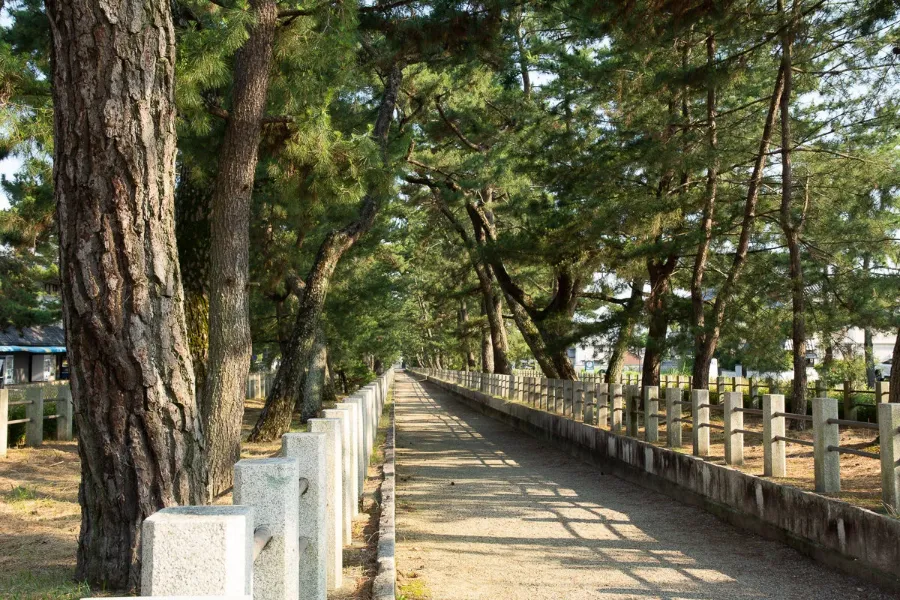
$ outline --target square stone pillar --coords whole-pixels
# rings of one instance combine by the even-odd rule
[[[342,586],[343,510],[343,484],[342,480],[343,468],[342,445],[342,427],[340,419],[328,418],[308,420],[310,432],[327,434],[326,445],[326,575],[329,589],[336,589]]]
[[[305,547],[301,547],[299,574],[299,600],[327,600],[327,528],[326,509],[327,499],[326,470],[327,466],[326,455],[327,433],[287,433],[282,436],[282,454],[286,457],[298,460],[298,537],[305,542]]]
[[[666,409],[666,426],[667,446],[677,448],[682,446],[682,427],[681,416],[682,412],[681,407],[682,392],[680,387],[669,387],[665,389]]]
[[[637,437],[639,429],[639,413],[640,385],[628,385],[625,390],[625,400],[626,404],[625,419],[625,429],[626,435],[633,437]]]
[[[60,386],[56,403],[57,425],[57,440],[62,441],[68,441],[73,439],[73,404],[70,386]]]
[[[26,416],[29,420],[26,424],[25,440],[26,446],[33,447],[38,447],[42,445],[43,435],[43,390],[41,385],[31,386],[26,389],[26,400],[30,402],[26,406]]]
[[[764,476],[773,477],[786,477],[786,442],[782,439],[775,439],[785,436],[785,416],[774,416],[785,411],[785,402],[784,395],[778,394],[765,394],[762,396],[763,426]]]
[[[743,433],[737,430],[743,429],[743,394],[739,392],[724,392],[724,425],[725,429],[724,436],[725,462],[731,465],[743,465]]]
[[[609,397],[611,401],[610,424],[610,428],[614,433],[621,434],[623,429],[624,411],[624,396],[623,385],[619,383],[609,384]]]
[[[594,385],[596,392],[596,417],[594,422],[597,426],[605,428],[609,427],[610,403],[610,393],[609,395],[610,384],[604,383],[599,383]]]
[[[572,382],[573,410],[572,418],[577,421],[580,420],[586,422],[584,418],[585,405],[584,396],[584,384],[580,381]]]
[[[708,456],[710,443],[709,414],[709,391],[702,389],[691,389],[692,418],[692,433],[693,455],[698,456]]]
[[[357,464],[356,470],[357,484],[359,491],[359,497],[362,498],[369,467],[369,457],[366,451],[366,426],[365,407],[361,398],[352,396],[343,401],[348,405],[356,408],[357,450],[356,460]]]
[[[812,399],[813,409],[814,461],[815,491],[822,493],[837,493],[841,491],[840,478],[840,456],[837,451],[828,449],[832,447],[838,447],[840,443],[839,426],[827,421],[838,418],[838,399],[822,397]]]
[[[583,387],[584,405],[583,422],[587,424],[594,425],[596,422],[596,385],[585,383]]]
[[[234,467],[234,482],[233,501],[235,505],[250,506],[254,511],[254,529],[265,528],[273,537],[255,559],[253,566],[253,596],[259,600],[296,600],[299,596],[299,565],[300,559],[298,519],[299,515],[299,461],[295,458],[260,458],[240,460]]]
[[[146,596],[236,596],[252,594],[252,577],[254,514],[253,508],[246,506],[182,506],[162,509],[149,517],[142,523],[142,550],[141,593]]]
[[[645,440],[649,442],[656,442],[659,438],[658,432],[659,416],[659,386],[644,386],[643,390],[644,400]]]
[[[352,543],[352,519],[356,511],[357,502],[356,489],[358,485],[353,452],[353,436],[349,410],[335,409],[323,409],[323,417],[328,418],[334,418],[341,421],[342,482],[342,495],[343,501],[342,524],[344,546]]]
[[[351,413],[351,425],[353,440],[353,456],[354,464],[353,471],[355,475],[356,486],[355,507],[354,516],[359,515],[359,501],[363,495],[366,476],[366,465],[364,461],[364,453],[362,448],[363,428],[361,409],[358,403],[349,401],[349,399],[344,399],[346,401],[336,404],[336,408],[349,410]]]
[[[883,503],[887,506],[892,508],[896,513],[900,513],[900,432],[900,404],[892,403],[882,403],[877,406],[879,428]]]

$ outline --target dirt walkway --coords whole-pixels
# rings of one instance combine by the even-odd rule
[[[862,599],[895,598],[870,585],[829,570],[782,545],[739,531],[706,513],[618,479],[466,407],[444,391],[400,373],[396,382],[397,454],[398,461],[397,558],[401,590],[408,600],[421,598],[471,600],[524,600],[627,599]]]

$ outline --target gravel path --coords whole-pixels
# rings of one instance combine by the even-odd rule
[[[395,389],[398,465],[397,526],[398,536],[397,559],[401,585],[408,598],[517,600],[636,599],[894,599],[871,585],[853,580],[810,560],[787,547],[735,529],[704,512],[610,476],[501,423],[473,411],[436,386],[419,383],[407,374],[399,373]]]

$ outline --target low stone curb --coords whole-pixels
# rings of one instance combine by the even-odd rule
[[[396,596],[395,533],[395,496],[396,490],[395,467],[395,441],[394,404],[390,409],[390,417],[385,439],[384,451],[383,479],[380,490],[381,502],[381,512],[379,524],[379,535],[377,549],[377,574],[373,583],[373,600],[395,600]]]

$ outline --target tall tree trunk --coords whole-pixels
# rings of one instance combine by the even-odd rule
[[[468,310],[465,299],[460,300],[460,308],[458,312],[458,325],[460,338],[463,343],[463,352],[465,364],[465,370],[470,371],[474,370],[477,364],[477,360],[475,354],[472,349],[471,338],[471,333],[469,329],[469,325]]]
[[[633,335],[635,326],[640,315],[643,304],[643,280],[636,279],[631,282],[632,291],[627,303],[623,308],[620,317],[621,321],[615,342],[612,349],[606,371],[606,383],[618,382],[623,372],[625,357],[628,351],[628,344]]]
[[[876,379],[876,374],[874,358],[874,349],[873,336],[871,328],[867,326],[863,328],[864,342],[864,356],[867,387],[870,389],[874,388]],[[866,275],[870,274],[871,260],[869,253],[865,253],[863,257],[863,268]]]
[[[322,408],[323,396],[327,367],[327,351],[325,341],[320,329],[316,334],[313,351],[305,372],[302,376],[301,392],[297,398],[295,410],[300,413],[301,419],[306,420],[316,417]]]
[[[892,353],[891,372],[889,380],[889,396],[888,401],[891,403],[900,403],[900,326],[897,330],[897,335]]]
[[[485,373],[493,373],[495,370],[495,359],[493,341],[490,327],[483,327],[481,338],[481,370]],[[486,301],[482,298],[481,308],[482,316],[487,317],[488,310]]]
[[[303,296],[299,303],[297,315],[287,353],[284,354],[263,410],[250,436],[250,441],[271,441],[289,430],[292,410],[299,394],[302,370],[308,362],[313,350],[315,333],[324,305],[331,277],[340,259],[374,224],[380,200],[377,191],[364,196],[358,219],[339,230],[331,231],[322,242],[307,277]],[[384,92],[373,133],[375,139],[382,148],[386,148],[388,135],[402,79],[402,66],[395,62],[388,75]]]
[[[116,5],[89,0],[47,1],[50,24],[54,113],[54,185],[59,233],[63,315],[71,364],[75,422],[79,433],[81,528],[78,541],[76,579],[107,590],[135,590],[140,586],[140,528],[145,518],[167,505],[204,503],[206,484],[200,418],[195,398],[175,237],[174,206],[176,141],[174,95],[175,41],[169,2],[127,0]]]
[[[708,321],[703,297],[704,291],[703,280],[707,264],[708,249],[711,237],[706,231],[708,225],[711,229],[716,188],[707,188],[707,210],[704,211],[704,237],[695,259],[691,285],[692,315],[695,353],[692,377],[694,389],[705,389],[709,387],[710,365],[715,353],[728,306],[747,259],[763,175],[772,134],[784,84],[783,69],[779,69],[748,187],[739,239],[731,266],[725,280],[716,296]]]
[[[261,125],[268,90],[275,30],[277,26],[277,6],[273,0],[249,0],[254,18],[248,38],[236,54],[234,65],[233,101],[219,154],[218,171],[212,202],[210,269],[209,363],[202,405],[206,439],[210,497],[215,497],[233,485],[233,465],[240,457],[244,389],[252,352],[249,316],[249,228],[252,190],[257,162]]]
[[[864,355],[866,374],[867,387],[870,389],[874,388],[876,379],[876,375],[874,357],[874,347],[872,330],[868,327],[863,329],[864,337]]]
[[[648,331],[642,371],[642,386],[659,385],[661,363],[667,347],[666,341],[670,316],[668,304],[671,277],[678,263],[678,256],[670,255],[664,263],[651,259],[647,261],[647,268],[650,286],[650,291],[646,303],[646,310],[648,317]]]
[[[195,396],[202,400],[207,368],[209,301],[208,292],[210,237],[210,194],[201,186],[190,180],[187,173],[181,172],[175,194],[176,237],[185,298],[184,303],[188,337],[195,379]]]
[[[807,409],[806,338],[805,305],[800,238],[808,202],[808,184],[806,203],[800,216],[795,218],[792,213],[792,198],[793,186],[790,108],[792,88],[792,45],[798,11],[798,2],[795,0],[790,23],[786,28],[782,38],[782,52],[781,69],[784,80],[784,87],[780,103],[781,130],[782,190],[779,218],[789,252],[789,271],[792,306],[792,348],[793,362],[792,409],[794,413],[805,414]],[[804,429],[803,421],[795,421],[794,426],[799,429]],[[784,12],[783,0],[779,0],[779,12]]]

